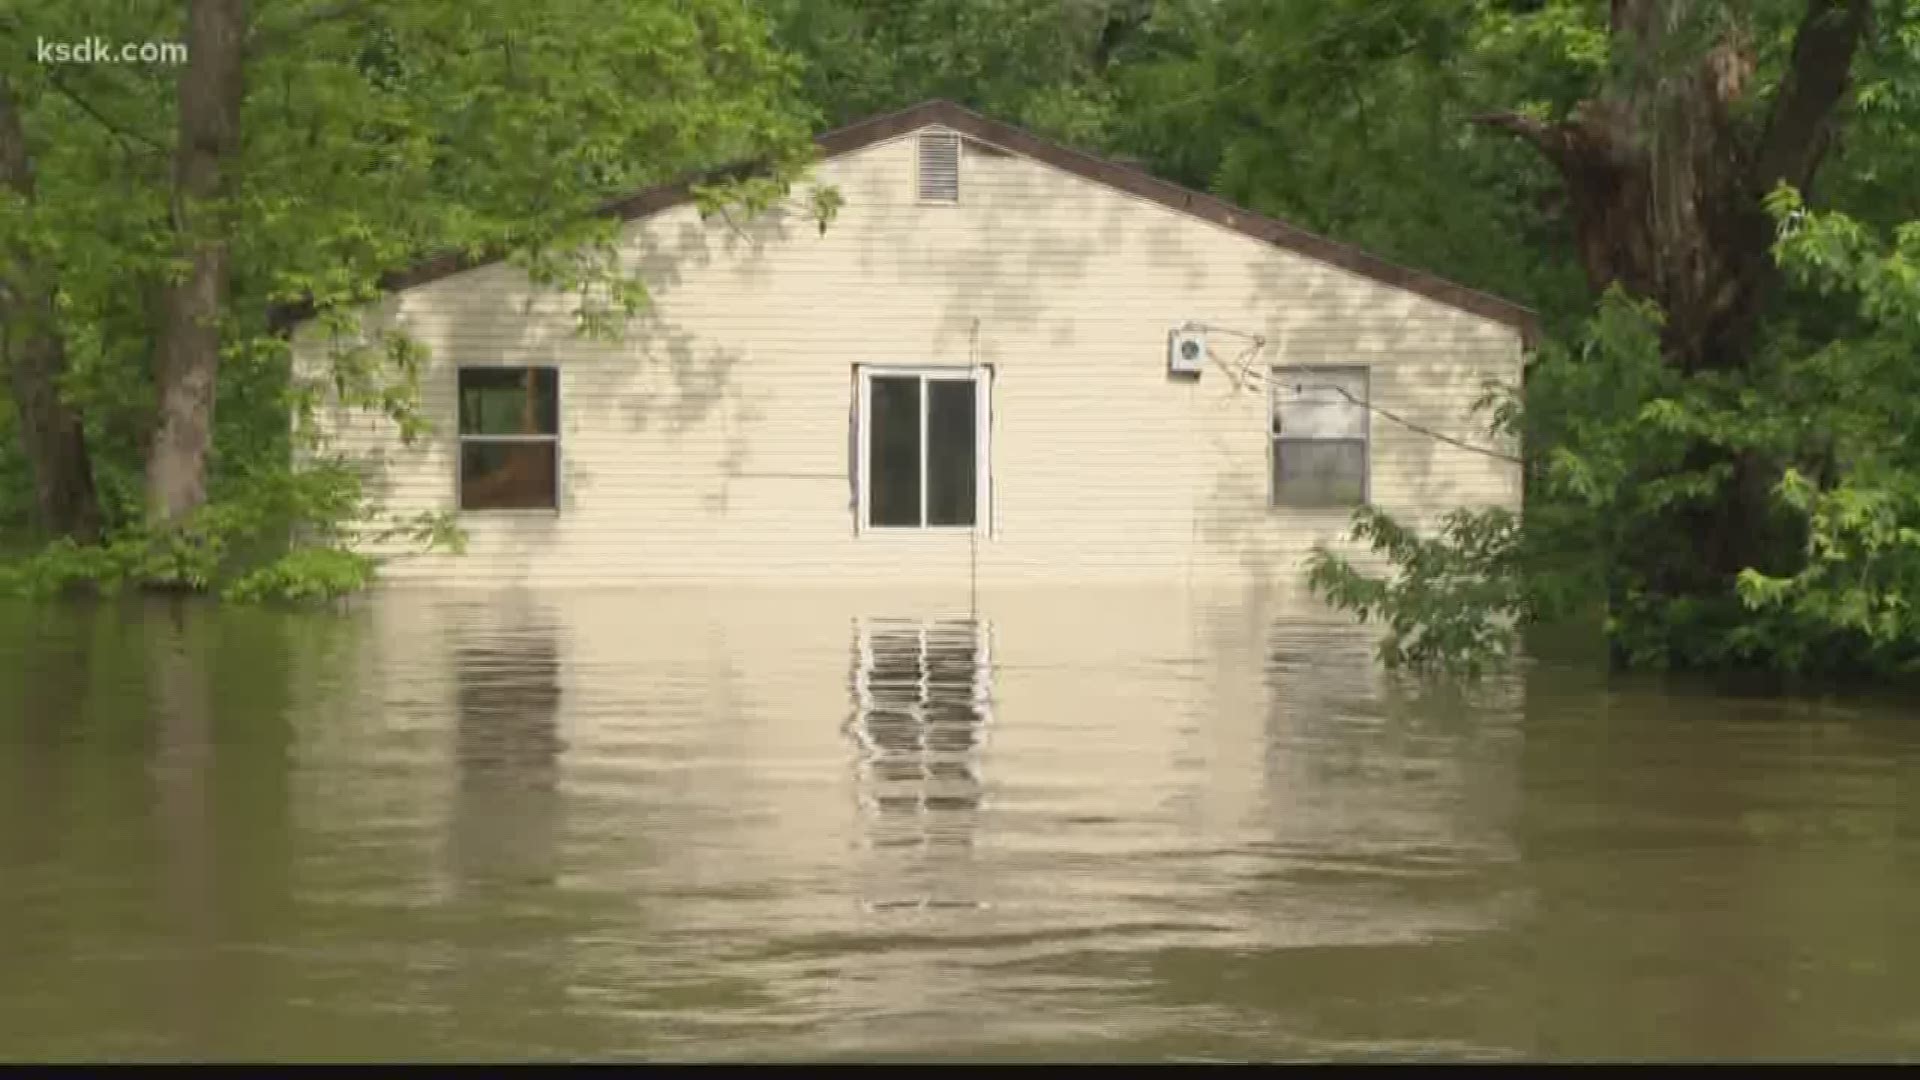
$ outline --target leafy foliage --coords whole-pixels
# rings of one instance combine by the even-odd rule
[[[1523,302],[1542,310],[1550,327],[1574,320],[1587,298],[1558,213],[1553,177],[1524,147],[1465,122],[1474,112],[1520,100],[1543,108],[1564,106],[1591,67],[1596,5],[1580,3],[1527,4],[1423,0],[1227,0],[1157,6],[1129,65],[1113,75],[1117,99],[1114,141],[1173,178],[1381,254]]]
[[[1129,34],[1156,9],[1151,0],[922,0],[910,3],[872,3],[865,0],[762,0],[782,43],[803,58],[802,93],[835,124],[846,123],[931,98],[948,98],[1074,144],[1096,148],[1107,144],[1119,105],[1111,78]]]
[[[1667,476],[1651,484],[1640,483],[1643,469],[1677,469],[1682,448],[1669,429],[1666,407],[1649,404],[1674,401],[1678,382],[1660,358],[1658,312],[1617,292],[1607,295],[1572,349],[1549,342],[1530,360],[1524,401],[1510,388],[1496,388],[1481,400],[1492,431],[1548,450],[1529,455],[1530,503],[1524,520],[1500,508],[1460,509],[1445,516],[1438,536],[1424,537],[1375,506],[1357,510],[1350,538],[1366,542],[1393,567],[1388,577],[1369,576],[1327,545],[1318,545],[1308,560],[1309,585],[1333,605],[1387,625],[1382,661],[1424,672],[1476,677],[1511,656],[1528,623],[1556,621],[1602,604],[1617,585],[1617,555],[1632,539],[1632,520],[1701,485]]]
[[[462,550],[464,538],[448,514],[431,514],[379,524],[377,510],[364,499],[358,474],[337,461],[295,470],[285,465],[255,472],[224,498],[209,504],[179,528],[160,530],[129,526],[99,545],[80,545],[63,538],[0,569],[0,591],[38,598],[84,592],[112,594],[131,587],[188,591],[217,591],[227,599],[241,601],[332,599],[370,585],[378,569],[376,561],[353,550],[353,540],[367,536],[405,538],[427,550]]]
[[[1749,568],[1739,576],[1739,596],[1753,609],[1789,623],[1793,632],[1780,634],[1772,652],[1784,665],[1797,669],[1818,664],[1820,647],[1843,649],[1846,656],[1862,656],[1876,668],[1889,671],[1920,671],[1920,614],[1913,601],[1920,596],[1920,488],[1910,484],[1890,486],[1846,484],[1824,492],[1800,473],[1790,470],[1778,488],[1780,500],[1808,518],[1810,525],[1806,565],[1790,576],[1770,576]]]
[[[1355,538],[1370,540],[1396,567],[1393,578],[1370,578],[1327,550],[1314,554],[1311,582],[1331,603],[1389,623],[1386,659],[1416,668],[1474,674],[1511,649],[1514,639],[1490,628],[1563,616],[1589,602],[1606,602],[1609,637],[1624,664],[1645,667],[1747,667],[1814,675],[1886,675],[1920,670],[1920,497],[1920,374],[1920,225],[1902,226],[1889,244],[1845,214],[1810,212],[1795,193],[1782,189],[1767,201],[1782,225],[1775,255],[1797,283],[1852,305],[1850,333],[1813,346],[1779,327],[1763,362],[1739,379],[1720,373],[1684,374],[1661,362],[1658,313],[1615,292],[1605,299],[1574,349],[1544,348],[1530,369],[1526,401],[1496,409],[1495,424],[1524,433],[1530,445],[1531,506],[1523,529],[1496,516],[1456,514],[1438,538],[1418,538],[1376,510],[1356,515]],[[1637,572],[1649,545],[1659,546],[1658,569],[1685,575],[1697,556],[1696,537],[1670,529],[1674,512],[1710,505],[1732,480],[1723,458],[1700,466],[1692,455],[1699,444],[1788,462],[1772,485],[1781,523],[1802,537],[1798,558],[1784,567],[1747,567],[1732,581],[1704,581],[1682,593]]]
[[[1363,622],[1378,617],[1389,629],[1378,648],[1385,665],[1477,677],[1515,651],[1517,627],[1530,617],[1532,601],[1525,589],[1521,563],[1522,539],[1519,517],[1502,508],[1453,511],[1446,515],[1438,537],[1424,538],[1375,508],[1357,511],[1350,538],[1364,542],[1399,569],[1392,579],[1369,577],[1322,545],[1309,558],[1308,584],[1337,607],[1353,611]]]
[[[766,19],[746,0],[419,0],[405,4],[340,5],[302,0],[257,5],[248,46],[237,192],[207,218],[233,245],[234,291],[224,313],[208,506],[170,536],[154,535],[143,523],[142,462],[155,414],[152,355],[158,289],[179,271],[169,200],[176,66],[31,64],[34,39],[168,40],[181,38],[181,4],[135,0],[88,8],[31,0],[0,14],[0,32],[13,42],[0,65],[20,104],[39,183],[34,199],[0,198],[0,247],[32,253],[37,276],[57,282],[59,328],[70,364],[62,395],[83,414],[109,535],[97,549],[55,545],[7,571],[16,587],[40,593],[77,586],[224,589],[234,598],[331,594],[371,578],[372,563],[349,554],[354,534],[386,529],[342,472],[326,463],[303,420],[318,389],[295,378],[285,330],[293,312],[311,316],[329,351],[331,389],[347,402],[381,410],[408,440],[431,434],[417,407],[422,348],[403,333],[362,322],[386,275],[434,255],[507,256],[541,284],[573,298],[582,334],[612,336],[647,303],[645,284],[612,243],[614,223],[590,212],[610,197],[716,167],[752,163],[700,186],[701,207],[710,213],[756,213],[787,193],[809,166],[813,115],[797,94],[798,64],[770,40]],[[10,438],[0,454],[0,528],[25,501],[22,465]],[[812,194],[823,222],[834,210],[832,193]],[[445,530],[425,529],[427,540],[446,543]]]

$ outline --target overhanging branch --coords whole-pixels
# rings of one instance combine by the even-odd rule
[[[1545,121],[1512,110],[1478,114],[1467,117],[1467,123],[1504,130],[1515,135],[1532,145],[1557,166],[1564,168],[1567,162],[1570,146],[1569,133],[1565,125]]]
[[[9,84],[4,75],[0,73],[0,183],[24,199],[32,200],[34,192],[34,177],[24,133]]]
[[[1804,189],[1811,180],[1829,143],[1829,121],[1848,88],[1853,59],[1870,19],[1870,0],[1810,0],[1795,38],[1790,63],[1774,103],[1753,164],[1752,185],[1761,193],[1782,182]]]
[[[48,83],[64,97],[111,134],[125,142],[137,142],[154,151],[164,154],[172,152],[170,147],[137,130],[125,126],[117,122],[91,103],[68,84],[56,69],[48,69]]]

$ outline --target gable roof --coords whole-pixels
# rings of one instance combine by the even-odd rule
[[[940,126],[996,147],[1026,156],[1088,180],[1140,197],[1276,246],[1517,329],[1529,344],[1536,338],[1537,315],[1528,308],[1417,269],[1401,266],[1362,250],[1153,176],[1132,166],[1090,155],[1049,141],[1017,127],[981,116],[948,100],[933,100],[836,129],[816,138],[821,158],[830,158],[865,148],[928,126]],[[693,200],[694,179],[650,188],[603,204],[597,212],[625,221],[644,217]],[[381,284],[386,291],[401,291],[498,260],[497,256],[472,257],[449,252],[383,278]]]

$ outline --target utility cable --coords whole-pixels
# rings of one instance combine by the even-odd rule
[[[1237,389],[1247,389],[1244,380],[1257,380],[1263,388],[1292,387],[1296,392],[1307,389],[1330,390],[1338,393],[1352,403],[1412,431],[1467,451],[1519,465],[1526,464],[1520,457],[1487,447],[1470,443],[1409,420],[1395,413],[1356,396],[1343,387],[1331,384],[1279,380],[1271,374],[1255,368],[1250,361],[1267,345],[1264,336],[1230,328],[1189,321],[1185,328],[1239,337],[1250,341],[1249,347],[1231,364],[1221,359],[1209,346],[1208,355],[1228,374]]]

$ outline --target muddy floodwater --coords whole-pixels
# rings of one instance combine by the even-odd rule
[[[1469,692],[1409,684],[1377,669],[1362,631],[1268,598],[1109,589],[918,597],[876,589],[494,593],[391,590],[333,612],[262,611],[157,601],[0,609],[0,1059],[633,1059],[1920,1058],[1920,702],[1887,694],[1786,698],[1716,692],[1677,680],[1607,678],[1581,655],[1541,658]]]

